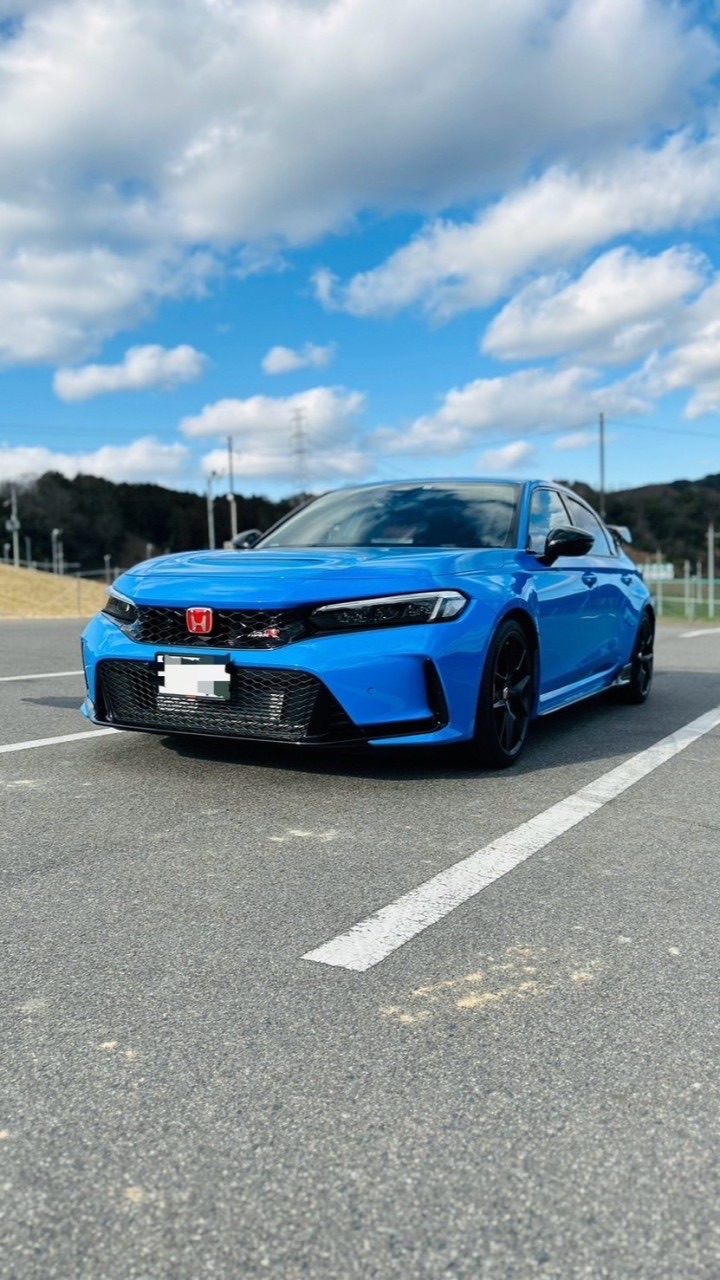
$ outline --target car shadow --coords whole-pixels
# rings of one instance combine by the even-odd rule
[[[82,701],[76,696],[67,696],[27,697],[21,699],[21,703],[45,707],[60,708],[66,708],[79,710]]]
[[[465,746],[372,748],[368,747],[327,748],[265,743],[240,742],[190,735],[159,736],[163,748],[182,758],[315,775],[407,781],[505,776],[510,778],[596,759],[606,761],[636,754],[720,703],[720,673],[658,672],[649,702],[641,707],[622,705],[610,694],[603,694],[540,719],[533,724],[521,760],[508,771],[483,770],[472,762]]]

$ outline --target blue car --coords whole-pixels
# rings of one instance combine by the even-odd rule
[[[124,573],[111,589],[104,609],[88,626],[81,640],[88,693],[82,711],[92,723],[130,730],[309,745],[368,744],[374,747],[465,743],[483,766],[506,767],[518,760],[533,719],[614,687],[627,703],[644,703],[652,681],[655,619],[649,590],[621,546],[623,531],[608,527],[580,497],[562,486],[540,481],[461,480],[368,485],[327,493],[287,516],[265,534],[244,536],[245,550],[182,553],[149,560]]]

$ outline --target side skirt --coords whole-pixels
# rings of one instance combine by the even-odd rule
[[[576,684],[564,687],[540,698],[536,717],[542,717],[553,713],[563,708],[605,692],[612,687],[628,683],[626,676],[626,665],[618,673],[606,672],[586,679]]]
[[[630,684],[632,675],[632,662],[628,662],[621,670],[615,679],[609,687],[620,687]]]

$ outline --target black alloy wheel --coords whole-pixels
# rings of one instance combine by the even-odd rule
[[[479,762],[494,768],[507,768],[516,762],[524,746],[533,710],[535,690],[535,665],[533,652],[524,629],[515,620],[508,620],[499,627],[491,645],[480,690],[474,744],[474,753]]]
[[[631,676],[628,684],[617,689],[621,699],[625,704],[640,705],[646,701],[650,692],[653,676],[655,627],[652,615],[645,611],[641,622],[633,652]]]

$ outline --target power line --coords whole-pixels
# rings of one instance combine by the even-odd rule
[[[473,452],[479,449],[484,450],[506,446],[513,443],[513,437],[506,433],[502,436],[489,439],[480,437],[468,443],[466,448],[456,450],[456,452]],[[532,433],[527,433],[531,440],[541,438],[550,438],[585,429],[595,428],[595,424],[586,420],[562,428],[546,429]],[[419,449],[415,451],[406,450],[390,454],[390,457],[399,461],[404,458],[411,460],[416,458],[429,459],[448,456],[437,450]],[[374,458],[375,464],[378,469],[384,464],[392,471],[392,465],[385,454],[371,453],[368,449],[368,456]],[[523,433],[518,429],[516,436]]]
[[[663,427],[657,424],[623,420],[613,418],[612,425],[627,428],[650,431],[666,434],[685,436],[691,436],[716,442],[720,441],[720,431],[714,434],[696,431],[692,429]]]
[[[72,424],[20,422],[0,420],[0,431],[30,431],[67,436],[77,434],[85,439],[91,431],[97,431],[98,423]],[[711,440],[716,441],[720,439],[720,427],[716,433],[700,431],[685,427],[670,427],[653,422],[613,418],[612,426]],[[134,421],[126,423],[108,423],[103,429],[112,434],[132,433],[134,439],[139,435],[157,435],[159,431],[176,425],[155,423],[144,425]],[[597,422],[586,419],[573,425],[547,428],[532,433],[535,437],[561,435],[578,430],[594,428]],[[483,447],[494,447],[508,441],[507,435],[497,439],[482,441]],[[299,408],[293,411],[292,418],[293,424],[298,414],[303,420],[303,431],[305,427],[305,409]],[[518,428],[516,434],[523,434],[523,428]],[[425,456],[420,450],[417,456]]]
[[[653,423],[625,420],[612,417],[607,423],[607,415],[603,414],[606,426],[629,428],[682,436],[691,436],[720,443],[720,428],[714,433],[702,432],[682,427],[672,428]],[[597,419],[586,419],[574,424],[561,427],[543,428],[539,430],[525,429],[518,427],[514,432],[515,437],[525,434],[531,439],[561,437],[573,432],[585,430],[596,432],[598,425]],[[467,448],[477,447],[488,448],[499,447],[512,441],[510,436],[507,432],[502,436],[491,439],[479,437],[473,442]],[[412,457],[429,457],[438,456],[438,451],[420,450],[404,452],[391,455],[395,457],[407,456]]]

